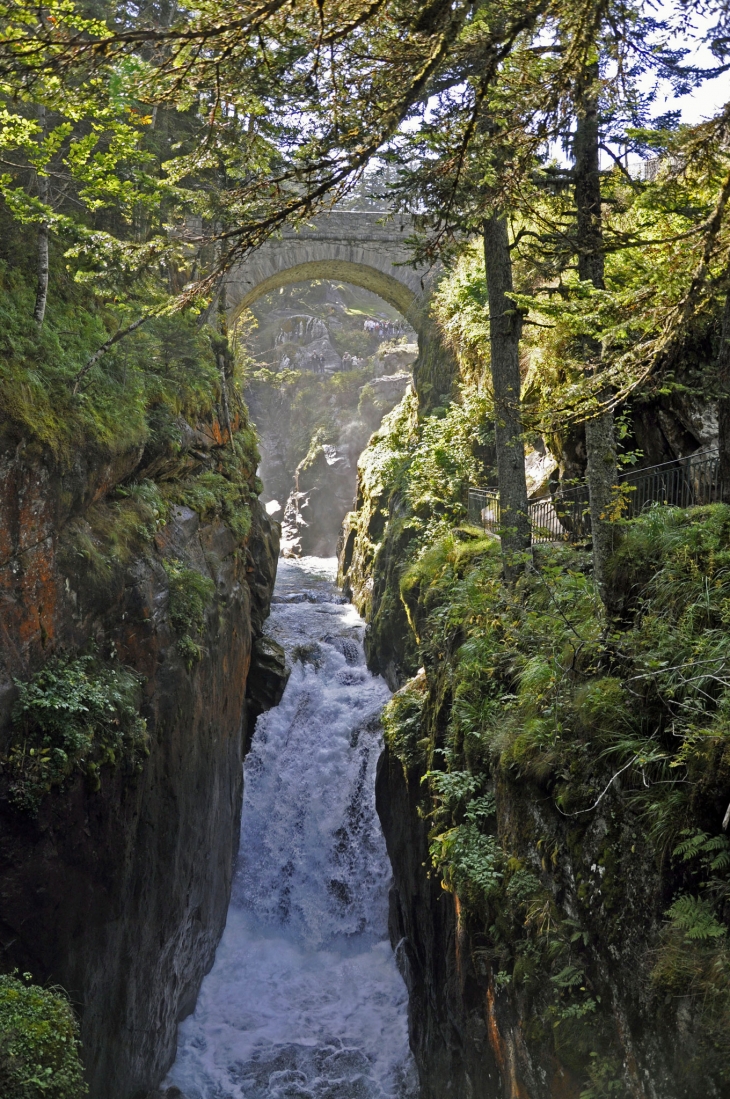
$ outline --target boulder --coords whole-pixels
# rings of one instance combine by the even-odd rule
[[[253,717],[276,706],[281,701],[291,670],[287,665],[285,651],[277,642],[266,636],[261,636],[253,643],[251,664],[247,684],[248,713]]]

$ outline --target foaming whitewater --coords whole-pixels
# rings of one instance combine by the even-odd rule
[[[407,994],[387,938],[387,897],[391,871],[374,804],[375,769],[382,742],[378,717],[389,693],[383,681],[367,672],[362,647],[363,622],[334,586],[336,559],[303,558],[296,562],[281,560],[267,633],[284,645],[293,670],[280,705],[259,718],[246,764],[240,852],[227,924],[211,973],[204,980],[195,1013],[180,1026],[177,1059],[166,1081],[194,1099],[416,1099],[415,1075],[407,1040]]]

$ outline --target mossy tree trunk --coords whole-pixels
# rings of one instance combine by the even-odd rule
[[[717,368],[719,392],[718,409],[719,465],[718,477],[722,502],[730,503],[730,289],[727,290],[722,318],[720,346],[717,358]]]
[[[490,324],[491,371],[495,406],[495,432],[501,515],[500,521],[503,563],[506,577],[511,580],[520,572],[530,540],[523,432],[520,404],[520,387],[519,347],[522,329],[522,316],[515,303],[509,296],[513,289],[512,265],[506,217],[498,213],[485,222],[483,232]]]
[[[49,228],[48,223],[44,221],[39,225],[37,243],[37,288],[34,312],[34,320],[39,328],[43,325],[45,314],[48,294],[49,274]],[[49,179],[47,174],[39,172],[37,178],[38,198],[44,205],[48,204],[50,196]],[[43,105],[38,110],[38,119],[41,129],[41,138],[45,138],[46,128],[46,109]]]
[[[221,407],[223,423],[228,435],[228,441],[232,443],[233,436],[228,397],[228,378],[232,368],[227,319],[226,287],[224,282],[219,295],[217,304],[219,337],[216,342],[215,351],[220,380],[221,396]]]
[[[578,256],[578,272],[581,280],[591,282],[596,289],[604,289],[604,260],[599,162],[599,119],[598,114],[597,69],[593,67],[586,75],[585,85],[579,99],[577,124],[573,147],[574,161],[574,196],[576,208],[576,245]],[[589,493],[593,551],[594,577],[603,602],[608,606],[610,599],[606,579],[606,566],[614,544],[614,528],[610,516],[617,469],[613,411],[603,411],[586,421],[587,480]],[[588,368],[596,374],[600,372],[601,346],[596,339],[586,338],[583,344]],[[601,402],[607,401],[611,394],[607,387],[599,388],[597,395]]]

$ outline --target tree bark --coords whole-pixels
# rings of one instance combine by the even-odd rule
[[[500,521],[503,563],[506,578],[513,581],[522,569],[531,538],[525,470],[525,458],[520,407],[520,379],[519,349],[523,317],[508,294],[513,290],[512,267],[507,224],[504,216],[496,215],[485,222],[483,233],[490,322],[491,371],[495,406],[495,435],[501,512]]]
[[[718,383],[719,387],[718,414],[719,468],[718,477],[721,500],[725,503],[730,503],[730,288],[726,295],[721,326],[721,337],[717,360]]]
[[[227,382],[230,364],[230,349],[228,336],[226,290],[225,282],[223,284],[218,299],[217,307],[218,317],[218,325],[220,336],[216,354],[220,377],[222,414],[223,422],[228,434],[228,439],[232,446],[233,436],[228,399]]]
[[[578,119],[573,149],[574,157],[574,197],[576,206],[578,263],[579,277],[599,289],[604,289],[604,262],[599,164],[599,132],[598,105],[594,71],[580,97]],[[587,478],[589,494],[593,552],[594,578],[604,604],[608,607],[610,599],[606,578],[606,565],[614,547],[614,526],[611,520],[613,489],[617,479],[616,450],[613,411],[606,411],[586,421]],[[595,373],[600,372],[600,346],[596,340],[586,339],[585,355]],[[599,389],[597,396],[602,402],[610,396],[608,389]]]
[[[43,326],[48,294],[49,272],[49,230],[48,223],[44,221],[39,225],[37,243],[37,290],[34,311],[34,320],[39,328]],[[47,205],[49,200],[49,180],[48,176],[39,172],[37,177],[38,195],[41,202]],[[41,128],[42,137],[45,137],[46,111],[45,106],[39,106],[38,115]]]

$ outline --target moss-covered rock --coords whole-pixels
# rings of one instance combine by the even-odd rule
[[[380,769],[378,802],[395,871],[397,898],[392,933],[409,959],[414,1042],[428,1099],[447,1089],[492,1099],[497,1073],[510,1094],[696,1098],[727,1093],[730,1052],[724,1037],[730,1002],[730,846],[722,827],[730,791],[728,713],[730,652],[725,623],[730,554],[730,509],[717,505],[685,511],[658,508],[628,524],[611,573],[622,586],[622,617],[608,628],[592,582],[589,555],[564,547],[535,547],[533,566],[513,589],[503,586],[498,545],[471,528],[452,528],[427,545],[416,536],[400,555],[397,570],[383,555],[388,535],[376,542],[358,582],[380,596],[362,603],[376,624],[379,610],[401,603],[401,616],[388,609],[388,629],[407,630],[410,640],[389,640],[389,645],[411,646],[411,669],[424,668],[395,695],[384,714],[387,754]],[[368,501],[351,523],[363,546],[375,503]],[[437,900],[429,883],[435,878],[447,893]]]

